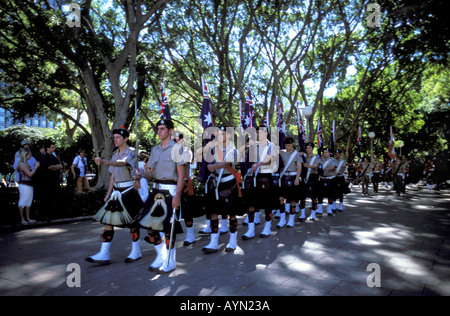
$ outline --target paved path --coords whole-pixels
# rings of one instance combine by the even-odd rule
[[[131,264],[122,263],[131,248],[128,230],[118,230],[113,241],[111,252],[112,263],[108,266],[93,265],[83,261],[85,257],[96,253],[99,249],[102,227],[97,223],[89,221],[44,226],[12,232],[3,230],[0,234],[0,295],[69,295],[86,296],[109,295],[165,296],[246,296],[363,295],[450,295],[450,191],[446,190],[437,192],[414,187],[405,196],[396,197],[392,191],[383,188],[379,194],[361,195],[359,188],[347,196],[344,212],[332,217],[325,216],[316,222],[296,223],[295,228],[276,230],[274,219],[271,238],[242,241],[239,237],[246,231],[246,227],[239,225],[238,249],[233,253],[224,253],[228,235],[220,236],[220,252],[208,255],[203,254],[201,248],[209,243],[209,237],[199,235],[195,244],[187,248],[182,246],[184,235],[179,235],[177,243],[177,269],[168,275],[158,275],[147,270],[147,266],[154,260],[155,252],[152,246],[142,241],[143,259]],[[81,287],[69,287],[66,281],[73,270],[67,268],[70,263],[78,263],[81,273],[80,279]],[[380,278],[372,277],[378,270],[367,268],[372,262],[380,267]],[[204,226],[204,217],[195,223],[197,232]],[[368,277],[371,282],[380,281],[380,287],[368,287]],[[256,227],[257,235],[262,229],[262,224]]]

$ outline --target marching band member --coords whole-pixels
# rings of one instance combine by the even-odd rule
[[[148,236],[143,238],[149,243],[154,245],[157,255],[156,259],[150,264],[149,269],[158,273],[167,273],[173,271],[176,267],[176,250],[175,245],[176,235],[183,232],[179,219],[179,215],[175,214],[174,210],[179,210],[181,203],[181,196],[183,191],[185,180],[185,162],[183,159],[183,147],[170,138],[173,132],[174,126],[172,121],[168,119],[162,119],[156,123],[157,132],[161,143],[152,148],[148,163],[149,172],[142,175],[149,180],[153,180],[153,189],[144,205],[144,209],[142,213],[142,218],[139,223],[144,228],[148,230]],[[165,242],[164,244],[159,232],[165,233]]]
[[[306,148],[306,162],[303,163],[303,167],[307,168],[306,171],[305,185],[306,189],[306,194],[300,202],[300,215],[298,221],[302,222],[306,219],[305,210],[305,201],[306,197],[311,198],[311,213],[308,220],[316,221],[316,217],[318,192],[318,186],[319,176],[318,172],[319,164],[319,157],[313,154],[314,142],[309,142],[305,144]]]
[[[229,215],[229,220],[230,232],[229,241],[226,247],[226,252],[231,252],[235,250],[237,246],[237,220],[236,215],[242,215],[241,199],[242,195],[240,190],[241,176],[233,169],[238,160],[238,152],[230,140],[233,135],[227,132],[225,126],[220,126],[216,139],[208,143],[205,147],[204,153],[209,153],[214,157],[214,161],[208,165],[208,169],[215,178],[207,182],[208,188],[208,205],[207,209],[211,212],[210,220],[211,226],[210,243],[202,249],[206,254],[218,252],[218,241],[220,236],[218,215],[221,214],[223,218]]]
[[[338,198],[340,202],[338,209],[339,213],[343,211],[344,199],[344,194],[349,191],[348,190],[345,177],[346,162],[345,159],[341,158],[341,153],[343,152],[339,149],[337,149],[335,155],[335,159],[337,164],[336,171],[336,199],[333,203],[333,211],[336,210],[336,201]]]
[[[281,228],[285,226],[289,228],[294,227],[296,203],[299,199],[299,194],[301,190],[304,190],[304,186],[300,187],[300,177],[302,169],[302,163],[301,158],[297,150],[294,149],[294,139],[288,136],[284,141],[285,149],[280,151],[280,156],[284,167],[280,175],[279,185],[281,189],[279,194],[280,202],[280,220],[276,228]],[[289,205],[289,219],[286,225],[286,218],[285,211],[287,209],[284,204]]]
[[[272,209],[275,204],[279,204],[277,200],[275,203],[272,185],[272,174],[277,166],[276,161],[275,161],[277,157],[275,145],[267,139],[268,129],[264,124],[257,127],[258,137],[259,141],[257,142],[250,140],[248,145],[251,146],[257,145],[257,161],[253,164],[251,168],[253,175],[253,185],[251,189],[249,189],[250,194],[246,201],[248,209],[248,217],[249,219],[247,232],[242,237],[243,240],[251,239],[255,237],[255,221],[254,223],[255,214],[261,209],[265,209],[265,217],[266,221],[263,230],[260,235],[261,238],[269,237],[271,234],[271,225]]]
[[[377,156],[375,156],[373,157],[374,161],[372,163],[372,167],[373,173],[372,178],[373,188],[375,193],[378,193],[378,187],[379,185],[382,168],[383,166],[381,161],[379,161]]]
[[[397,156],[396,161],[393,165],[392,170],[392,172],[395,190],[397,195],[400,196],[402,192],[405,193],[405,182],[406,174],[409,170],[409,164],[406,160],[406,156],[402,156],[402,159],[398,158]]]
[[[183,191],[181,198],[182,214],[185,222],[186,228],[186,236],[183,245],[185,246],[189,246],[195,243],[196,240],[194,230],[194,219],[205,214],[199,210],[203,209],[198,207],[198,202],[196,198],[194,190],[193,177],[191,165],[193,158],[193,154],[191,150],[187,147],[183,146],[184,138],[183,134],[176,132],[175,135],[175,142],[183,147],[183,158],[182,158],[185,163],[185,179]]]
[[[336,188],[336,170],[337,164],[335,159],[330,156],[330,148],[324,148],[323,155],[319,160],[321,164],[323,169],[323,173],[320,177],[318,195],[318,205],[322,206],[323,202],[323,198],[326,197],[328,198],[327,211],[327,216],[333,216],[332,205],[335,200]]]
[[[362,186],[362,194],[368,194],[368,187],[370,180],[370,176],[369,176],[372,172],[371,163],[369,163],[367,157],[364,157],[363,161],[359,161],[359,177],[361,178]]]
[[[112,131],[114,138],[114,144],[118,148],[113,154],[111,160],[107,160],[96,157],[94,162],[98,165],[108,165],[110,174],[110,182],[105,200],[106,204],[97,213],[93,219],[104,224],[104,230],[102,236],[102,243],[100,252],[92,256],[86,258],[85,260],[92,263],[106,264],[110,264],[110,248],[114,235],[114,227],[129,227],[132,241],[132,248],[131,252],[125,260],[126,264],[141,259],[140,240],[140,232],[138,223],[139,213],[142,207],[143,203],[138,193],[133,187],[133,170],[137,165],[137,157],[134,148],[129,147],[127,144],[129,133],[123,126]]]

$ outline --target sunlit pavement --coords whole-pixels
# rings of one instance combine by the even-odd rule
[[[370,196],[363,196],[358,188],[346,196],[344,211],[331,217],[325,215],[314,222],[296,223],[294,228],[276,229],[277,220],[272,220],[272,237],[263,239],[258,237],[263,227],[264,219],[261,211],[262,224],[256,227],[256,238],[244,242],[240,238],[247,228],[240,224],[238,230],[238,249],[233,253],[225,253],[228,235],[221,235],[219,253],[205,255],[201,249],[209,243],[209,237],[197,234],[196,244],[183,248],[184,234],[177,236],[177,270],[163,276],[147,270],[147,266],[156,258],[153,247],[142,240],[143,259],[130,264],[122,262],[132,248],[128,230],[117,230],[111,248],[111,265],[100,266],[83,261],[85,257],[99,252],[102,225],[91,221],[43,226],[14,231],[4,230],[0,232],[0,295],[70,295],[85,296],[108,295],[165,296],[284,296],[323,295],[450,295],[450,190],[434,191],[415,187],[407,189],[407,195],[396,197],[394,191],[383,188],[375,195],[370,187]],[[204,217],[196,220],[196,232],[205,227]],[[141,236],[146,236],[142,229]]]

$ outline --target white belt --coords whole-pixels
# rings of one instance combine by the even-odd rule
[[[342,174],[340,175],[335,175],[338,177],[344,177],[344,175]]]
[[[403,176],[403,173],[397,173],[397,175],[399,175]]]
[[[260,172],[258,173],[263,174],[272,174],[273,173],[272,170],[268,169],[270,170],[260,170]]]
[[[291,172],[286,172],[285,171],[284,176],[296,176],[297,174],[297,172],[295,171]]]
[[[321,177],[324,179],[332,179],[336,177],[337,176],[332,176],[328,177]]]
[[[220,182],[222,183],[230,181],[234,179],[235,178],[234,175],[230,174],[232,175],[229,175],[223,178],[221,178]]]
[[[134,182],[135,181],[126,181],[124,182],[114,183],[114,187],[119,188],[126,188],[132,186],[133,186]]]
[[[157,183],[153,183],[153,188],[155,189],[162,190],[166,190],[171,191],[169,190],[174,190],[178,187],[177,186],[176,184],[165,184]]]

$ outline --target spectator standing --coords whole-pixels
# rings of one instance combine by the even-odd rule
[[[41,157],[40,161],[40,165],[42,169],[41,180],[40,187],[41,185],[42,202],[41,208],[42,214],[47,221],[49,221],[55,216],[57,209],[57,201],[60,194],[60,175],[62,167],[62,164],[54,154],[56,148],[54,143],[49,143],[45,146],[46,148],[46,153]]]
[[[87,192],[90,190],[89,183],[87,177],[87,165],[86,150],[82,148],[78,150],[78,154],[75,158],[70,168],[74,182],[75,181],[76,186],[76,193]]]
[[[36,221],[30,219],[30,208],[33,201],[33,192],[32,177],[36,172],[36,171],[39,166],[39,162],[35,163],[33,169],[28,163],[28,162],[32,156],[30,149],[24,149],[20,151],[19,164],[17,169],[19,174],[19,201],[18,205],[19,209],[19,213],[21,218],[21,224],[23,225],[34,224]],[[24,215],[24,208],[25,210],[25,218]]]

